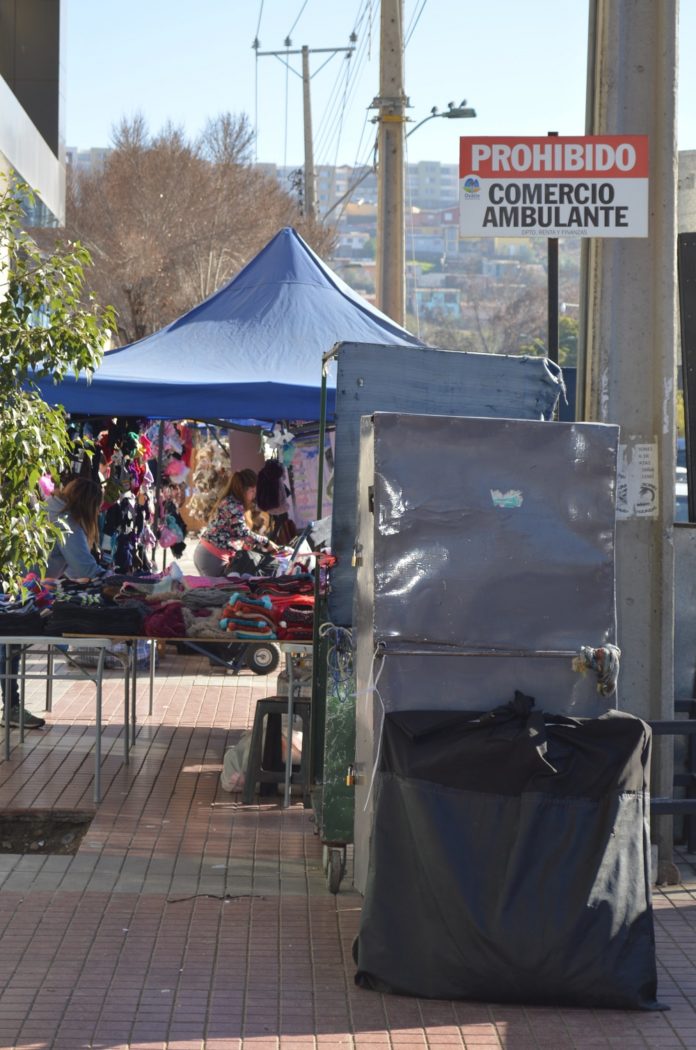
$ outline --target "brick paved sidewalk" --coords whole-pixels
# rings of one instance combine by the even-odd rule
[[[696,1047],[696,881],[656,894],[660,997],[672,1010],[651,1014],[423,1001],[380,995],[355,988],[350,948],[358,925],[361,899],[347,884],[336,898],[327,891],[310,813],[297,804],[283,812],[273,800],[248,808],[218,787],[223,751],[249,726],[255,699],[273,692],[274,678],[210,674],[205,659],[171,655],[164,660],[157,677],[154,716],[142,720],[129,768],[122,766],[121,684],[114,675],[105,691],[106,728],[102,802],[76,856],[0,855],[0,1050],[83,1050],[275,1050],[453,1048],[639,1048]],[[0,804],[4,807],[92,809],[94,688],[88,683],[59,683],[47,730],[28,734],[23,748],[14,741],[10,763],[0,762]],[[28,706],[40,710],[38,688]]]

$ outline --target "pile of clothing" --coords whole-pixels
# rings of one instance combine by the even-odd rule
[[[272,640],[307,641],[313,639],[314,579],[305,573],[271,578],[235,577],[212,578],[166,574],[127,576],[110,575],[85,584],[27,577],[20,597],[0,599],[0,633],[19,635],[101,635],[129,637],[223,639],[227,641]]]

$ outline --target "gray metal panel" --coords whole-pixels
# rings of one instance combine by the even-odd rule
[[[675,557],[675,620],[674,671],[675,699],[681,699],[696,697],[696,524],[675,524],[674,533]]]
[[[615,639],[614,576],[614,513],[617,430],[614,426],[376,413],[374,417],[375,445],[375,600],[374,627],[376,638],[467,647],[554,650],[602,645]]]
[[[379,676],[378,689],[385,711],[418,710],[424,709],[485,711],[512,700],[516,690],[534,698],[537,709],[579,717],[597,717],[616,705],[616,695],[606,699],[597,690],[597,680],[594,674],[581,674],[572,670],[572,658],[568,656],[536,658],[530,656],[484,657],[446,655],[404,655],[398,651],[383,658],[384,667]],[[379,672],[382,661],[378,657],[375,668],[375,675]],[[378,700],[374,705],[379,713],[380,705]]]
[[[360,418],[377,411],[430,413],[447,416],[505,417],[537,420],[550,417],[562,389],[561,381],[543,358],[509,357],[433,349],[342,343],[337,354],[335,469],[332,524],[332,549],[339,561],[332,573],[332,589],[329,599],[329,611],[332,621],[346,627],[352,623],[354,570],[351,566],[351,556],[356,535],[356,492]]]
[[[358,558],[355,611],[356,665],[356,734],[355,887],[364,892],[367,875],[373,803],[370,789],[384,711],[430,709],[488,710],[512,699],[516,689],[535,697],[537,708],[585,717],[599,715],[616,702],[599,695],[595,675],[573,672],[571,655],[466,655],[467,648],[577,652],[581,645],[598,646],[615,641],[614,552],[614,502],[618,428],[614,426],[377,413],[362,421],[358,494]],[[370,488],[374,488],[374,514],[370,510]],[[391,650],[380,657],[380,642]]]

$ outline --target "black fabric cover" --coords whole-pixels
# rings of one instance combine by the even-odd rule
[[[139,636],[143,634],[143,622],[146,610],[137,603],[122,603],[118,605],[81,605],[68,602],[56,602],[53,606],[46,628],[48,632],[55,635],[86,634],[126,636]]]
[[[358,985],[380,991],[434,998],[617,1008],[657,1008],[653,919],[650,893],[648,824],[651,729],[638,718],[613,711],[595,719],[577,719],[534,712],[532,700],[517,693],[514,703],[485,714],[434,711],[389,713],[385,718],[367,885],[359,934],[354,945]]]
[[[41,615],[37,609],[18,614],[7,611],[0,612],[0,634],[6,635],[29,636],[39,635],[45,632],[46,617]]]

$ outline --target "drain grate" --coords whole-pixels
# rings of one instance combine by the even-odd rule
[[[94,817],[94,812],[70,810],[6,810],[0,814],[0,854],[22,854],[29,853],[71,855],[75,854]]]

